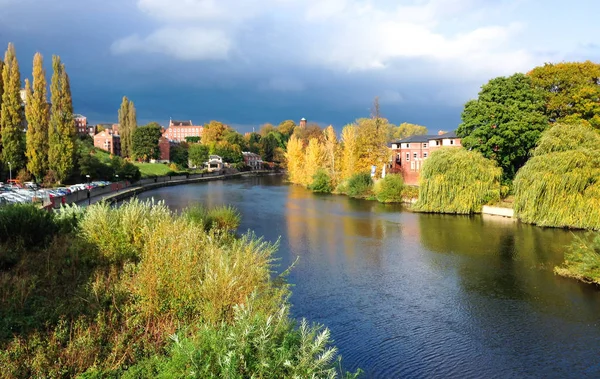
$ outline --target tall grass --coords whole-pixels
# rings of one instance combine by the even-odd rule
[[[142,373],[137,377],[207,375],[234,377],[266,377],[273,373],[303,377],[327,377],[335,373],[332,369],[336,351],[329,347],[328,333],[301,324],[299,328],[294,327],[286,312],[289,288],[281,278],[272,278],[273,254],[278,246],[263,241],[252,234],[237,237],[227,232],[239,223],[239,215],[231,208],[207,211],[215,219],[208,231],[203,217],[200,222],[188,213],[175,214],[161,203],[133,201],[116,208],[101,203],[85,209],[66,209],[56,218],[79,222],[72,232],[54,236],[47,246],[34,251],[24,250],[20,261],[9,271],[0,271],[0,377],[93,377],[122,376],[132,365],[131,374]],[[168,337],[174,335],[182,342],[173,343]]]
[[[420,178],[419,198],[413,209],[423,212],[467,214],[480,212],[483,205],[500,200],[501,181],[502,171],[494,161],[485,158],[481,153],[460,148],[443,148],[433,152],[423,165]]]
[[[205,230],[208,231],[214,228],[230,232],[236,230],[239,226],[241,219],[239,212],[234,208],[230,206],[222,206],[209,209],[201,205],[196,205],[185,210],[183,214],[184,217],[191,221],[202,225]]]

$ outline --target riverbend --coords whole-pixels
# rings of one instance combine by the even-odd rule
[[[199,203],[209,206],[232,204],[242,213],[241,232],[250,230],[270,241],[280,240],[278,271],[282,271],[300,257],[288,279],[294,285],[292,299],[294,317],[304,317],[329,327],[347,369],[363,368],[367,377],[388,378],[454,377],[459,378],[600,377],[600,292],[592,287],[554,275],[553,267],[562,262],[564,249],[574,237],[572,232],[526,225],[500,217],[435,215],[406,212],[400,205],[389,205],[332,195],[318,195],[298,186],[284,185],[282,177],[270,176],[167,187],[143,193],[138,198],[164,200],[173,210]]]

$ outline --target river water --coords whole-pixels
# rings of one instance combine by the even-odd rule
[[[564,248],[573,238],[573,232],[535,227],[500,218],[417,214],[404,211],[401,206],[352,199],[342,196],[314,194],[300,187],[285,185],[279,176],[220,181],[161,188],[140,195],[141,199],[152,198],[164,200],[174,210],[198,203],[213,206],[231,203],[243,216],[240,231],[252,230],[269,241],[280,241],[278,270],[282,271],[299,258],[288,279],[293,285],[292,315],[328,326],[343,358],[344,368],[351,370],[361,367],[369,378],[530,378],[600,377],[600,290],[554,275],[551,269],[562,261]]]

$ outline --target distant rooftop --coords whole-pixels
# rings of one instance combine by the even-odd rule
[[[445,139],[452,138],[450,139],[461,138],[456,135],[456,131],[452,131],[446,133],[434,135],[416,135],[405,138],[400,140],[394,141],[394,143],[410,143],[412,142],[417,143],[422,142],[426,142],[430,140]]]
[[[169,126],[193,126],[193,124],[191,120],[183,121],[171,120]]]

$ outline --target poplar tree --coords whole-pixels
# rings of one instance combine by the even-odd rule
[[[5,54],[4,65],[2,71],[2,81],[4,85],[4,91],[2,95],[2,112],[0,116],[0,126],[1,144],[2,150],[1,155],[5,168],[9,168],[8,163],[10,161],[13,172],[16,172],[25,166],[23,126],[23,118],[21,110],[21,99],[20,94],[21,84],[19,68],[16,56],[14,45],[9,43],[8,48]]]
[[[288,177],[289,181],[293,183],[298,184],[302,183],[303,174],[304,168],[304,156],[303,145],[302,141],[298,139],[295,135],[292,135],[289,141],[288,140],[286,155],[288,171]]]
[[[316,138],[311,138],[306,148],[305,152],[304,165],[304,169],[303,176],[301,184],[308,186],[312,184],[314,176],[317,172],[323,165],[323,158],[322,149],[319,140]]]
[[[122,157],[127,157],[129,152],[129,130],[128,126],[129,118],[129,102],[128,97],[124,96],[118,113],[119,125],[119,132],[121,140],[121,153]]]
[[[135,108],[134,103],[125,96],[124,95],[119,112],[120,135],[121,141],[121,151],[123,157],[133,157],[133,136],[134,132],[137,127],[136,111]]]
[[[2,74],[4,63],[0,56],[0,117],[2,113],[2,97],[4,90],[3,79]],[[1,151],[1,146],[0,149]]]
[[[48,148],[49,110],[47,100],[47,83],[44,69],[43,68],[43,58],[40,53],[36,53],[33,62],[33,85],[31,86],[28,80],[25,81],[26,85],[26,100],[25,113],[28,125],[26,143],[27,170],[35,177],[37,181],[42,180],[48,168]]]
[[[75,140],[75,127],[72,102],[69,79],[63,64],[58,56],[53,56],[53,73],[51,85],[51,111],[49,133],[49,169],[54,171],[59,183],[68,178],[72,171],[74,166]]]

